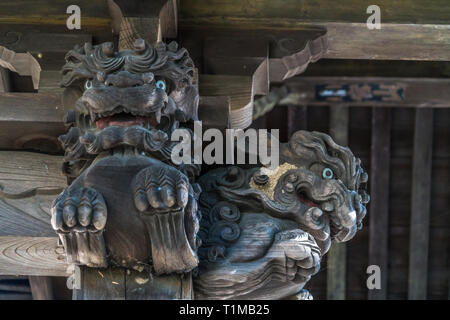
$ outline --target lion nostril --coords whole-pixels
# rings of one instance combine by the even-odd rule
[[[106,77],[106,76],[105,72],[97,72],[97,80],[100,82],[104,82]]]

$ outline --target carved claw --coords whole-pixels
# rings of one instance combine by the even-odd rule
[[[189,183],[188,178],[178,170],[163,163],[158,163],[140,171],[135,178],[134,193],[135,206],[141,213],[141,217],[146,226],[151,243],[153,268],[156,274],[167,274],[175,272],[187,272],[198,266],[198,260],[196,252],[198,244],[196,236],[199,228],[199,215],[195,190]]]
[[[299,229],[295,229],[278,233],[275,237],[274,244],[270,250],[273,257],[285,257],[286,269],[286,280],[295,282],[296,283],[304,283],[308,281],[312,275],[316,274],[320,268],[320,263],[321,255],[320,250],[317,246],[313,237],[307,233]]]
[[[134,199],[136,207],[140,212],[145,213],[151,211],[152,213],[179,210],[185,208],[189,199],[189,182],[187,177],[177,169],[162,163],[144,169],[137,174],[134,191]]]
[[[66,251],[68,262],[77,264],[86,265],[93,267],[107,267],[105,243],[103,237],[103,230],[106,224],[107,216],[107,210],[105,202],[101,194],[91,188],[79,188],[71,189],[69,188],[57,197],[53,203],[51,210],[52,215],[51,222],[53,228],[59,235]]]

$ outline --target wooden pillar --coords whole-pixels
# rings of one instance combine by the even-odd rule
[[[53,300],[54,298],[53,289],[52,278],[47,276],[29,276],[29,281],[32,294],[33,300]]]
[[[430,216],[430,201],[432,158],[433,120],[433,109],[429,108],[417,108],[415,112],[414,144],[411,201],[411,214],[409,258],[408,299],[426,299],[427,295],[428,259],[429,230]]]
[[[134,41],[140,38],[146,40],[150,45],[168,38],[172,39],[177,37],[178,17],[178,8],[176,0],[167,0],[139,1],[133,2],[125,0],[116,0],[117,5],[109,5],[110,12],[113,18],[115,29],[120,24],[119,39],[119,50],[133,48]]]
[[[73,291],[73,300],[170,300],[179,299],[188,300],[193,299],[192,278],[191,273],[183,274],[175,274],[156,276],[144,271],[140,272],[133,270],[112,267],[103,269],[80,267],[80,288]]]
[[[288,140],[292,135],[293,133],[299,130],[307,130],[307,106],[292,105],[288,105],[287,108],[287,122],[288,136]]]
[[[346,294],[346,243],[333,243],[327,255],[327,300],[345,300]],[[347,106],[332,106],[330,109],[330,135],[340,145],[348,146],[349,109]]]
[[[2,67],[0,67],[0,93],[4,93],[12,91],[11,90],[10,75],[9,76],[10,71],[9,70]]]
[[[389,216],[389,195],[390,165],[390,141],[391,119],[391,111],[389,108],[377,107],[372,108],[372,128],[371,147],[370,192],[371,197],[369,213],[369,265],[376,265],[380,267],[381,273],[381,289],[374,289],[368,291],[368,300],[380,300],[387,299],[388,259]]]

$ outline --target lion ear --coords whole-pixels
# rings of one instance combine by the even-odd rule
[[[177,106],[177,110],[179,110],[179,114],[184,114],[185,121],[194,120],[194,121],[198,120],[198,114],[199,94],[197,88],[191,85],[184,87],[172,91],[170,95],[172,99],[173,99]]]

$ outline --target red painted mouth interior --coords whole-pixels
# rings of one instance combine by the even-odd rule
[[[310,207],[319,207],[319,205],[308,199],[305,194],[301,193],[297,195],[299,196],[298,197],[300,201]]]
[[[122,113],[118,114],[112,116],[104,117],[96,121],[96,125],[98,129],[102,129],[109,126],[117,126],[128,127],[136,125],[146,127],[150,126],[155,128],[158,124],[154,116],[149,117],[135,116],[128,114]]]

